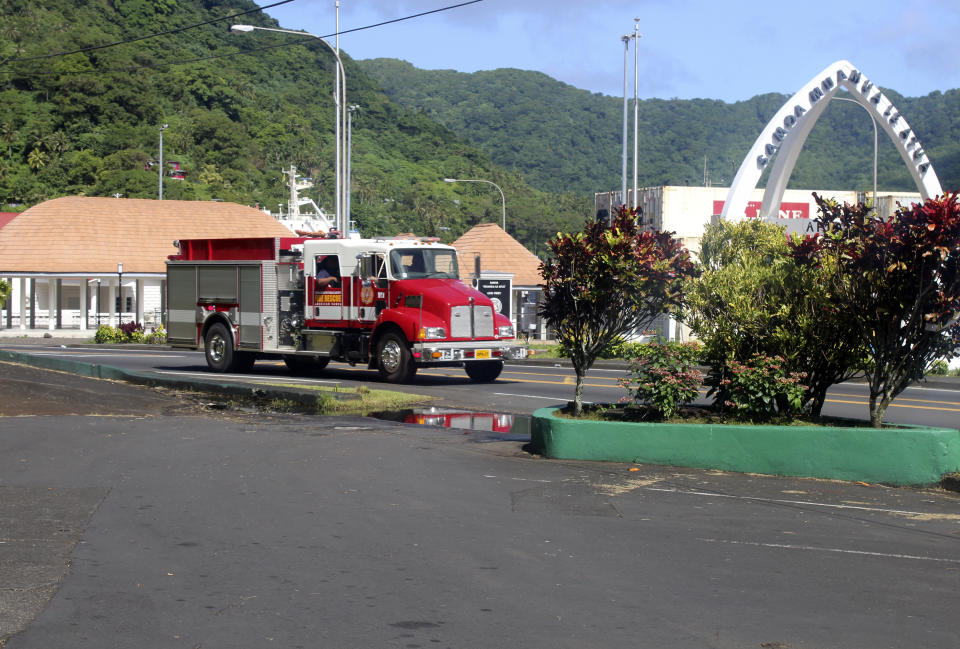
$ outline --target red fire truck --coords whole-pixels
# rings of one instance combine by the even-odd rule
[[[508,318],[495,312],[490,298],[460,281],[456,249],[429,239],[324,239],[295,237],[281,238],[195,239],[178,241],[179,252],[167,260],[168,343],[177,348],[204,349],[209,369],[218,372],[247,371],[257,358],[281,357],[293,372],[321,371],[332,359],[376,368],[387,381],[404,382],[413,378],[419,366],[462,366],[473,381],[486,382],[498,378],[506,357],[523,357],[525,350],[514,344],[514,330]]]

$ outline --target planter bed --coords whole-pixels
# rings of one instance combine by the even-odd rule
[[[835,479],[897,485],[920,485],[938,483],[944,475],[960,471],[960,430],[917,426],[893,426],[881,429],[867,427],[660,423],[604,421],[565,418],[556,415],[558,408],[544,408],[534,411],[531,430],[532,444],[536,451],[549,458],[643,463],[767,474]]]

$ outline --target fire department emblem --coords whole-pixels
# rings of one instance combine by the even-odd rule
[[[371,305],[374,300],[374,289],[372,285],[366,285],[361,288],[360,295],[360,300],[363,305]]]

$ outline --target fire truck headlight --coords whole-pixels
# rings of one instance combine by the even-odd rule
[[[506,338],[514,338],[514,329],[512,325],[498,327],[499,337]]]
[[[421,329],[421,339],[427,340],[430,339],[444,339],[447,337],[444,327],[426,327]]]

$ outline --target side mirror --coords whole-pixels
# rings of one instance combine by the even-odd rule
[[[375,275],[376,270],[375,265],[375,256],[371,254],[362,254],[357,256],[360,262],[357,266],[361,280]]]

